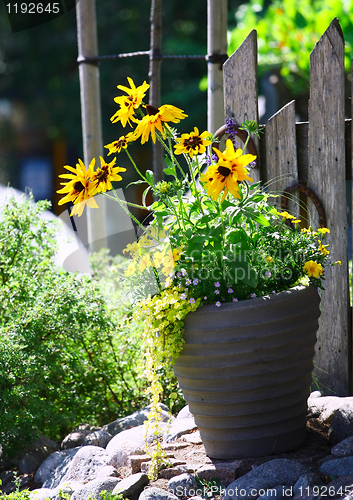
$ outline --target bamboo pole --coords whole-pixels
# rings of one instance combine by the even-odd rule
[[[82,122],[84,157],[84,162],[87,168],[92,159],[96,157],[96,164],[99,164],[99,155],[103,156],[102,126],[100,92],[99,68],[97,63],[93,62],[85,62],[85,58],[90,58],[97,57],[98,51],[95,4],[95,0],[83,0],[78,2],[76,7],[77,21],[78,53],[80,89]],[[87,207],[87,224],[88,240],[91,251],[98,251],[100,248],[108,246],[107,239],[106,222],[106,205],[104,197],[100,195],[99,200],[99,209],[91,209]]]
[[[207,0],[207,42],[208,64],[208,119],[207,128],[209,132],[213,133],[224,124],[224,106],[223,83],[222,60],[224,61],[227,50],[227,0]]]
[[[162,60],[161,56],[162,40],[162,0],[151,0],[151,9],[150,20],[151,24],[150,39],[149,79],[150,82],[149,103],[158,108],[161,104],[161,66]],[[157,140],[153,147],[153,168],[155,180],[156,182],[163,179],[163,147]]]

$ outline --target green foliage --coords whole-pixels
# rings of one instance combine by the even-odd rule
[[[11,455],[41,432],[54,439],[60,439],[78,423],[85,422],[101,425],[132,412],[146,402],[144,394],[145,382],[139,375],[136,367],[139,356],[139,331],[138,326],[133,329],[127,325],[128,307],[120,301],[118,287],[112,302],[107,306],[108,286],[116,272],[109,265],[106,272],[102,269],[106,263],[104,256],[98,256],[94,262],[95,277],[67,273],[54,266],[56,224],[39,219],[40,214],[48,205],[47,201],[34,205],[30,200],[20,204],[12,200],[4,206],[0,223],[0,408],[1,419],[0,440],[7,454]],[[101,287],[98,280],[99,276],[102,281],[107,277],[105,285]]]
[[[268,71],[278,69],[291,93],[295,97],[308,91],[309,83],[310,53],[319,39],[328,27],[333,18],[338,17],[345,39],[345,62],[346,72],[350,70],[352,54],[353,38],[353,0],[275,0],[266,8],[267,3],[262,0],[253,0],[242,4],[235,13],[236,27],[230,32],[229,54],[233,53],[239,46],[252,29],[256,29],[258,37],[259,77]]]

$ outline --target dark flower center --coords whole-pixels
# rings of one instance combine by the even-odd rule
[[[103,165],[95,174],[95,180],[97,180],[99,182],[103,182],[107,180],[109,172],[109,168],[108,165]]]
[[[146,104],[146,108],[148,115],[155,115],[159,113],[159,108],[156,107],[149,104]]]
[[[197,136],[198,137],[192,137],[184,140],[184,147],[191,149],[194,149],[201,144],[202,144],[202,142],[201,138]]]
[[[225,177],[226,177],[231,173],[231,169],[227,168],[229,167],[219,166],[217,170],[218,170],[218,173]]]
[[[85,187],[82,183],[81,181],[76,181],[78,182],[75,182],[73,186],[75,191],[79,193],[83,191],[85,188]]]

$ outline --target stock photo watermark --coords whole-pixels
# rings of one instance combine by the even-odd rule
[[[11,27],[13,33],[19,32],[48,22],[67,13],[69,11],[74,8],[78,0],[60,0],[56,1],[52,0],[3,0],[6,11]]]

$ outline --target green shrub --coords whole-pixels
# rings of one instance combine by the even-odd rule
[[[101,425],[132,412],[146,403],[145,382],[139,375],[137,364],[140,355],[139,342],[139,325],[128,326],[129,306],[122,301],[121,287],[115,286],[110,301],[108,285],[113,285],[113,280],[104,278],[117,273],[116,269],[99,269],[99,263],[104,265],[104,258],[97,256],[94,277],[68,273],[56,267],[54,261],[56,248],[54,236],[59,227],[55,223],[40,219],[40,213],[49,206],[48,202],[40,202],[34,205],[32,201],[17,204],[13,198],[3,208],[0,223],[0,413],[1,417],[0,442],[9,457],[42,432],[53,439],[60,439],[76,425],[81,422]]]

